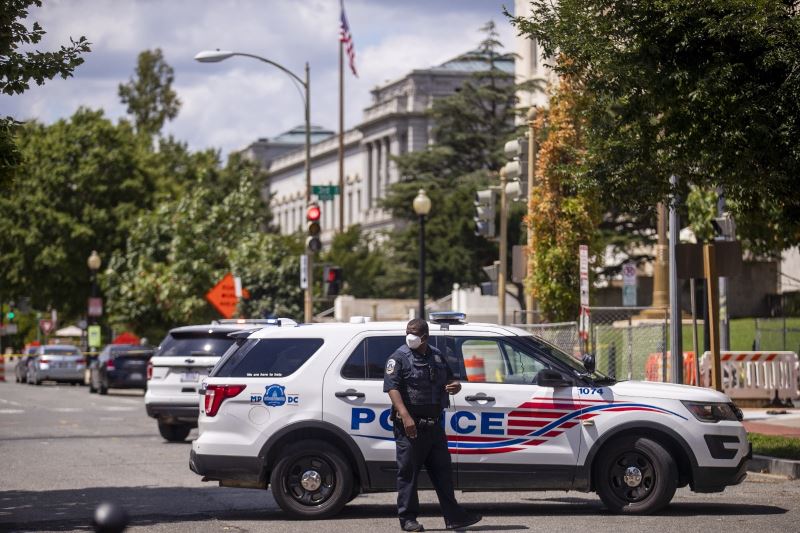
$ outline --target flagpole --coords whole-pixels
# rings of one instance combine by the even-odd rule
[[[339,231],[341,234],[344,230],[344,43],[340,38],[339,55],[339,149],[338,160],[339,180],[338,184],[339,190]]]

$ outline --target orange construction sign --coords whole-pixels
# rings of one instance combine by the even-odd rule
[[[237,294],[237,280],[231,273],[227,273],[206,295],[206,299],[215,307],[224,318],[231,318],[235,315],[239,297]],[[245,289],[241,289],[241,296],[245,298],[249,298],[249,292]]]

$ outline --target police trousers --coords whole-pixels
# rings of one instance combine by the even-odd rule
[[[394,430],[396,442],[396,456],[398,467],[397,485],[398,489],[397,506],[401,525],[412,520],[416,520],[419,513],[419,503],[417,490],[419,470],[424,466],[436,492],[446,524],[461,523],[467,519],[468,512],[458,504],[455,498],[452,477],[452,465],[445,432],[440,422],[423,428],[417,427],[417,437],[413,439],[406,437],[401,421],[395,421]]]

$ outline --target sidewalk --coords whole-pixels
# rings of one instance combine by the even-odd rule
[[[785,408],[753,409],[745,408],[743,424],[747,431],[751,433],[759,433],[768,435],[800,438],[800,409],[794,408]],[[775,414],[773,413],[785,412],[785,414]]]

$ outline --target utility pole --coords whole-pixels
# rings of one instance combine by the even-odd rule
[[[678,208],[679,199],[677,194],[678,180],[677,175],[671,175],[670,182],[673,194],[670,200],[669,211],[669,291],[670,313],[670,343],[672,370],[671,374],[672,382],[678,384],[683,384],[682,320],[681,297],[676,258],[676,254],[680,230]]]
[[[507,235],[508,231],[507,210],[507,200],[506,187],[507,179],[504,167],[500,172],[500,218],[499,269],[497,278],[498,312],[498,323],[502,325],[506,325],[506,284],[507,262]]]
[[[528,182],[527,191],[527,199],[526,212],[530,219],[530,207],[533,200],[533,189],[535,182],[536,148],[536,133],[535,122],[537,114],[537,107],[532,107],[528,113],[528,159],[527,178]],[[526,282],[522,284],[524,288],[533,275],[533,262],[530,257],[533,251],[533,229],[528,223],[527,228],[527,241]],[[525,290],[525,297],[526,317],[524,322],[528,324],[534,323],[534,299],[531,290]]]
[[[719,297],[717,271],[715,261],[715,246],[712,244],[704,244],[703,249],[704,269],[708,299],[708,309],[709,335],[711,358],[711,387],[718,391],[722,391],[720,360],[719,329]]]

